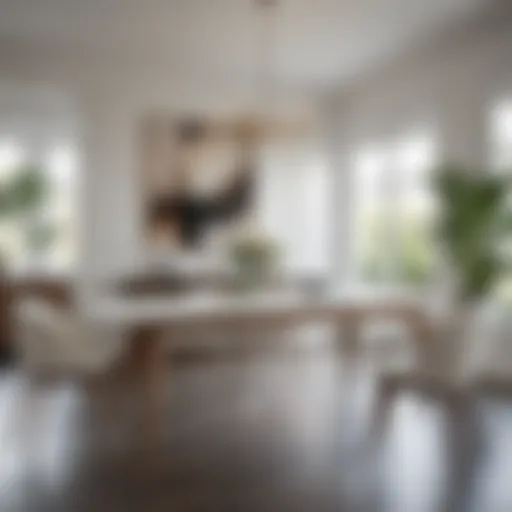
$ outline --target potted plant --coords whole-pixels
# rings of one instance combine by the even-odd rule
[[[269,238],[261,236],[244,234],[240,237],[236,238],[231,247],[231,260],[234,266],[236,274],[236,280],[239,287],[245,289],[254,289],[267,283],[271,275],[275,263],[277,252],[277,247]]]
[[[510,236],[510,213],[508,209],[510,197],[510,182],[503,174],[499,175],[488,172],[481,172],[458,165],[446,164],[436,172],[436,189],[440,204],[440,215],[438,221],[438,237],[442,254],[446,263],[449,276],[450,300],[452,305],[449,336],[465,343],[469,336],[477,336],[480,315],[493,290],[505,272],[509,261],[503,250],[506,239]]]
[[[15,170],[0,182],[0,222],[16,221],[25,236],[28,250],[34,254],[42,252],[51,241],[53,234],[49,224],[42,221],[39,216],[41,208],[47,199],[49,190],[49,184],[43,169],[36,165],[25,165]],[[5,359],[9,353],[10,333],[10,308],[12,297],[11,289],[8,282],[6,268],[7,264],[5,248],[0,246],[0,359]]]

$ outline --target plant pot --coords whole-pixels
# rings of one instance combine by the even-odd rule
[[[262,287],[266,284],[268,276],[268,269],[266,265],[263,265],[259,262],[246,262],[243,264],[239,264],[237,269],[236,278],[238,288],[243,291],[253,291]]]
[[[438,371],[444,372],[447,377],[457,381],[466,378],[476,363],[477,365],[481,350],[485,347],[486,341],[489,331],[489,316],[492,306],[488,301],[476,300],[474,301],[459,301],[454,304],[441,333],[437,348],[437,360],[432,361]]]

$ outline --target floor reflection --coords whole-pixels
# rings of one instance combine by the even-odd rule
[[[512,463],[512,408],[506,401],[494,402],[483,399],[477,405],[483,441],[480,457],[456,459],[460,453],[467,454],[474,448],[469,445],[458,451],[453,449],[459,432],[445,406],[416,392],[399,392],[389,404],[388,421],[377,444],[369,441],[370,425],[376,394],[375,368],[365,356],[344,361],[334,350],[318,351],[239,356],[227,360],[191,361],[171,366],[169,377],[169,396],[166,435],[155,459],[150,462],[139,455],[136,440],[140,409],[132,388],[119,391],[123,397],[87,396],[79,386],[63,382],[34,391],[31,401],[33,448],[23,443],[27,425],[20,424],[22,405],[27,398],[19,373],[6,373],[0,381],[0,507],[2,511],[135,510],[202,510],[378,511],[421,512],[452,510],[483,512],[512,509],[512,488],[507,485]],[[22,456],[30,450],[31,466]]]

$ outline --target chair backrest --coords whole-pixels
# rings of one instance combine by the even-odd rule
[[[32,368],[41,367],[47,367],[85,371],[93,371],[98,370],[106,366],[114,355],[117,348],[113,343],[108,343],[104,336],[96,335],[93,329],[81,322],[77,314],[72,310],[53,306],[50,302],[38,299],[27,299],[19,303],[16,309],[17,345],[22,363]]]

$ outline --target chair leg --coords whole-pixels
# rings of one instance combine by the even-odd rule
[[[451,389],[438,383],[434,380],[419,374],[409,373],[397,375],[389,375],[381,377],[381,381],[378,387],[377,398],[373,418],[370,424],[371,432],[371,438],[377,439],[381,437],[386,427],[393,401],[399,392],[409,391],[446,403],[448,402],[451,395]]]
[[[112,399],[112,386],[114,383],[109,380],[106,375],[86,376],[82,381],[88,398],[89,414],[90,425],[91,432],[89,432],[94,443],[95,449],[101,451],[108,448],[111,438],[111,429],[109,423],[112,417],[116,416],[117,409],[117,401]]]
[[[151,341],[148,345],[145,368],[146,375],[145,379],[148,421],[149,433],[155,436],[155,439],[160,437],[163,432],[164,422],[165,403],[167,386],[167,364],[163,341],[158,332],[154,332]]]
[[[482,451],[482,433],[479,425],[475,397],[473,393],[455,389],[447,399],[448,427],[447,445],[451,456],[451,472],[445,506],[445,511],[460,510],[466,510],[475,475],[475,470],[478,465],[478,459]]]
[[[377,395],[370,422],[370,433],[369,437],[371,443],[375,443],[381,440],[387,425],[391,411],[393,402],[397,396],[398,392],[407,387],[404,378],[401,376],[382,376],[377,388]]]
[[[20,411],[18,437],[18,441],[20,444],[20,453],[23,464],[30,471],[34,470],[37,466],[40,446],[39,441],[44,430],[44,411],[41,393],[43,381],[36,373],[29,372],[24,380],[23,389],[20,400]]]
[[[353,357],[357,354],[360,348],[360,343],[359,339],[360,331],[360,319],[354,316],[343,318],[343,321],[336,326],[336,343],[341,356]]]

